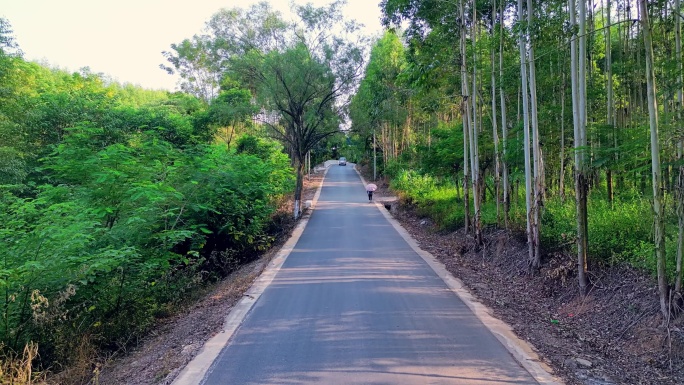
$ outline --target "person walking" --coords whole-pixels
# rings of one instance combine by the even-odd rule
[[[377,186],[376,185],[371,183],[366,186],[366,189],[369,201],[372,201],[373,196],[373,192],[377,189]]]

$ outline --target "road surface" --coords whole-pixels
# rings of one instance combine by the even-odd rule
[[[407,384],[538,384],[535,380],[417,253],[410,247],[379,210],[385,210],[369,202],[360,178],[351,166],[332,165],[325,179],[317,205],[301,237],[270,284],[256,302],[228,343],[211,365],[201,383],[207,385],[323,384],[327,385],[370,384],[402,385]]]

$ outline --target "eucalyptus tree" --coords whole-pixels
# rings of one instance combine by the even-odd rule
[[[651,141],[650,145],[651,155],[652,182],[653,196],[654,232],[654,240],[661,313],[666,320],[669,316],[669,308],[668,304],[669,288],[667,283],[665,249],[665,211],[662,180],[662,174],[660,158],[660,141],[658,129],[658,109],[656,97],[652,34],[652,28],[649,18],[648,8],[645,0],[639,0],[641,15],[640,21],[642,25],[642,29],[645,51],[648,108],[649,122]]]
[[[472,93],[470,98],[472,111],[472,117],[470,126],[469,139],[470,148],[469,150],[471,166],[471,177],[473,197],[473,227],[476,241],[478,245],[482,245],[481,206],[482,176],[480,172],[479,138],[478,119],[479,104],[478,103],[478,67],[477,44],[478,35],[477,14],[477,5],[476,0],[472,0],[471,7],[471,15],[472,19],[471,28],[471,38],[473,50],[472,59]]]
[[[526,30],[521,28],[519,34],[518,41],[518,45],[520,56],[520,63],[521,85],[523,120],[524,152],[525,195],[526,211],[526,229],[529,261],[532,261],[534,257],[536,248],[535,249],[533,222],[533,205],[531,193],[533,187],[532,182],[532,178],[530,146],[530,127],[531,123],[530,118],[531,114],[530,110],[529,75],[528,68],[525,62],[528,60],[527,53]],[[518,22],[522,25],[524,20],[523,5],[523,0],[518,0],[517,4]]]
[[[497,223],[500,224],[501,211],[500,208],[501,188],[500,184],[501,180],[501,168],[500,161],[501,157],[499,151],[499,141],[497,115],[497,101],[496,75],[497,71],[496,60],[496,48],[497,44],[496,35],[496,19],[498,11],[496,0],[492,0],[491,9],[491,42],[490,53],[491,69],[490,73],[491,89],[492,123],[492,135],[494,147],[494,155],[495,169],[494,178],[496,202],[496,213]]]
[[[611,24],[611,13],[612,9],[610,0],[606,0],[605,4],[605,24],[604,29],[605,49],[605,66],[606,88],[606,125],[612,129],[613,142],[613,146],[617,148],[617,136],[615,124],[615,112],[614,87],[612,65],[612,47]],[[613,175],[610,166],[606,171],[606,179],[608,198],[612,203],[614,193],[613,186]]]
[[[675,282],[674,291],[681,294],[682,288],[682,263],[684,251],[684,141],[681,137],[677,143],[677,159],[680,164],[678,168],[678,175],[675,190],[676,207],[678,219],[678,231]],[[675,42],[677,74],[677,130],[682,136],[682,110],[684,107],[684,94],[683,90],[684,84],[682,58],[682,39],[681,35],[682,31],[681,21],[682,17],[680,12],[681,8],[680,0],[675,0]]]
[[[463,133],[463,185],[464,197],[463,201],[464,207],[464,222],[465,232],[468,233],[471,220],[469,193],[469,168],[468,164],[471,163],[470,169],[472,170],[472,164],[469,160],[471,128],[472,122],[470,115],[470,110],[468,103],[470,97],[469,92],[467,62],[466,39],[466,17],[463,0],[459,0],[459,7],[460,31],[459,37],[461,72],[462,117]],[[474,114],[477,110],[472,110]]]
[[[359,88],[352,100],[351,118],[353,131],[358,133],[364,137],[364,141],[370,147],[375,148],[375,139],[378,127],[380,130],[380,142],[383,155],[391,152],[391,147],[393,147],[385,137],[390,133],[388,128],[400,126],[407,117],[407,97],[404,86],[399,76],[407,67],[404,45],[394,31],[387,31],[371,48],[369,60],[364,72],[364,78],[360,83]],[[395,141],[398,136],[404,136],[405,133],[396,133],[392,136]],[[408,139],[401,139],[401,143],[408,143]]]
[[[503,197],[504,224],[507,228],[510,205],[510,198],[509,173],[507,157],[508,127],[506,100],[506,96],[504,86],[504,36],[506,30],[504,26],[505,6],[506,1],[500,1],[499,18],[499,81],[499,87],[501,118],[502,141],[501,166],[501,177],[503,181]]]
[[[572,35],[570,45],[571,83],[573,114],[575,162],[575,183],[577,230],[577,256],[579,289],[582,296],[586,295],[588,290],[587,261],[588,228],[587,221],[587,185],[586,142],[586,89],[586,74],[585,70],[586,66],[585,5],[584,0],[580,0],[579,11],[579,28],[577,20],[576,0],[569,0],[569,8],[570,26],[572,30]]]
[[[533,34],[534,10],[532,0],[527,0],[527,35],[528,39],[527,58],[529,69],[530,121],[532,132],[531,142],[532,150],[533,174],[533,189],[526,194],[533,194],[532,232],[533,248],[533,253],[530,257],[530,263],[532,268],[538,268],[541,264],[540,234],[541,218],[541,212],[544,186],[543,185],[543,176],[538,115],[537,86],[536,80],[535,47],[535,43]]]

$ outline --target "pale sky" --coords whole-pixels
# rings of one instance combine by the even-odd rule
[[[170,50],[170,46],[203,31],[206,22],[219,9],[236,7],[247,8],[258,0],[202,0],[186,1],[152,0],[0,0],[0,16],[8,19],[14,31],[15,39],[27,60],[36,61],[71,71],[86,67],[97,73],[103,73],[122,83],[132,83],[146,88],[175,90],[178,78],[168,74],[158,66],[166,62],[161,52]],[[366,25],[367,34],[376,34],[381,30],[379,0],[347,0],[345,15]],[[270,0],[271,5],[288,17],[289,0]],[[318,6],[329,4],[329,0],[297,1],[297,3],[311,2]]]

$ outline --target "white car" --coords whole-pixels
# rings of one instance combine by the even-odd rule
[[[339,160],[338,165],[341,166],[346,166],[347,162],[346,158],[344,157],[340,157]]]

